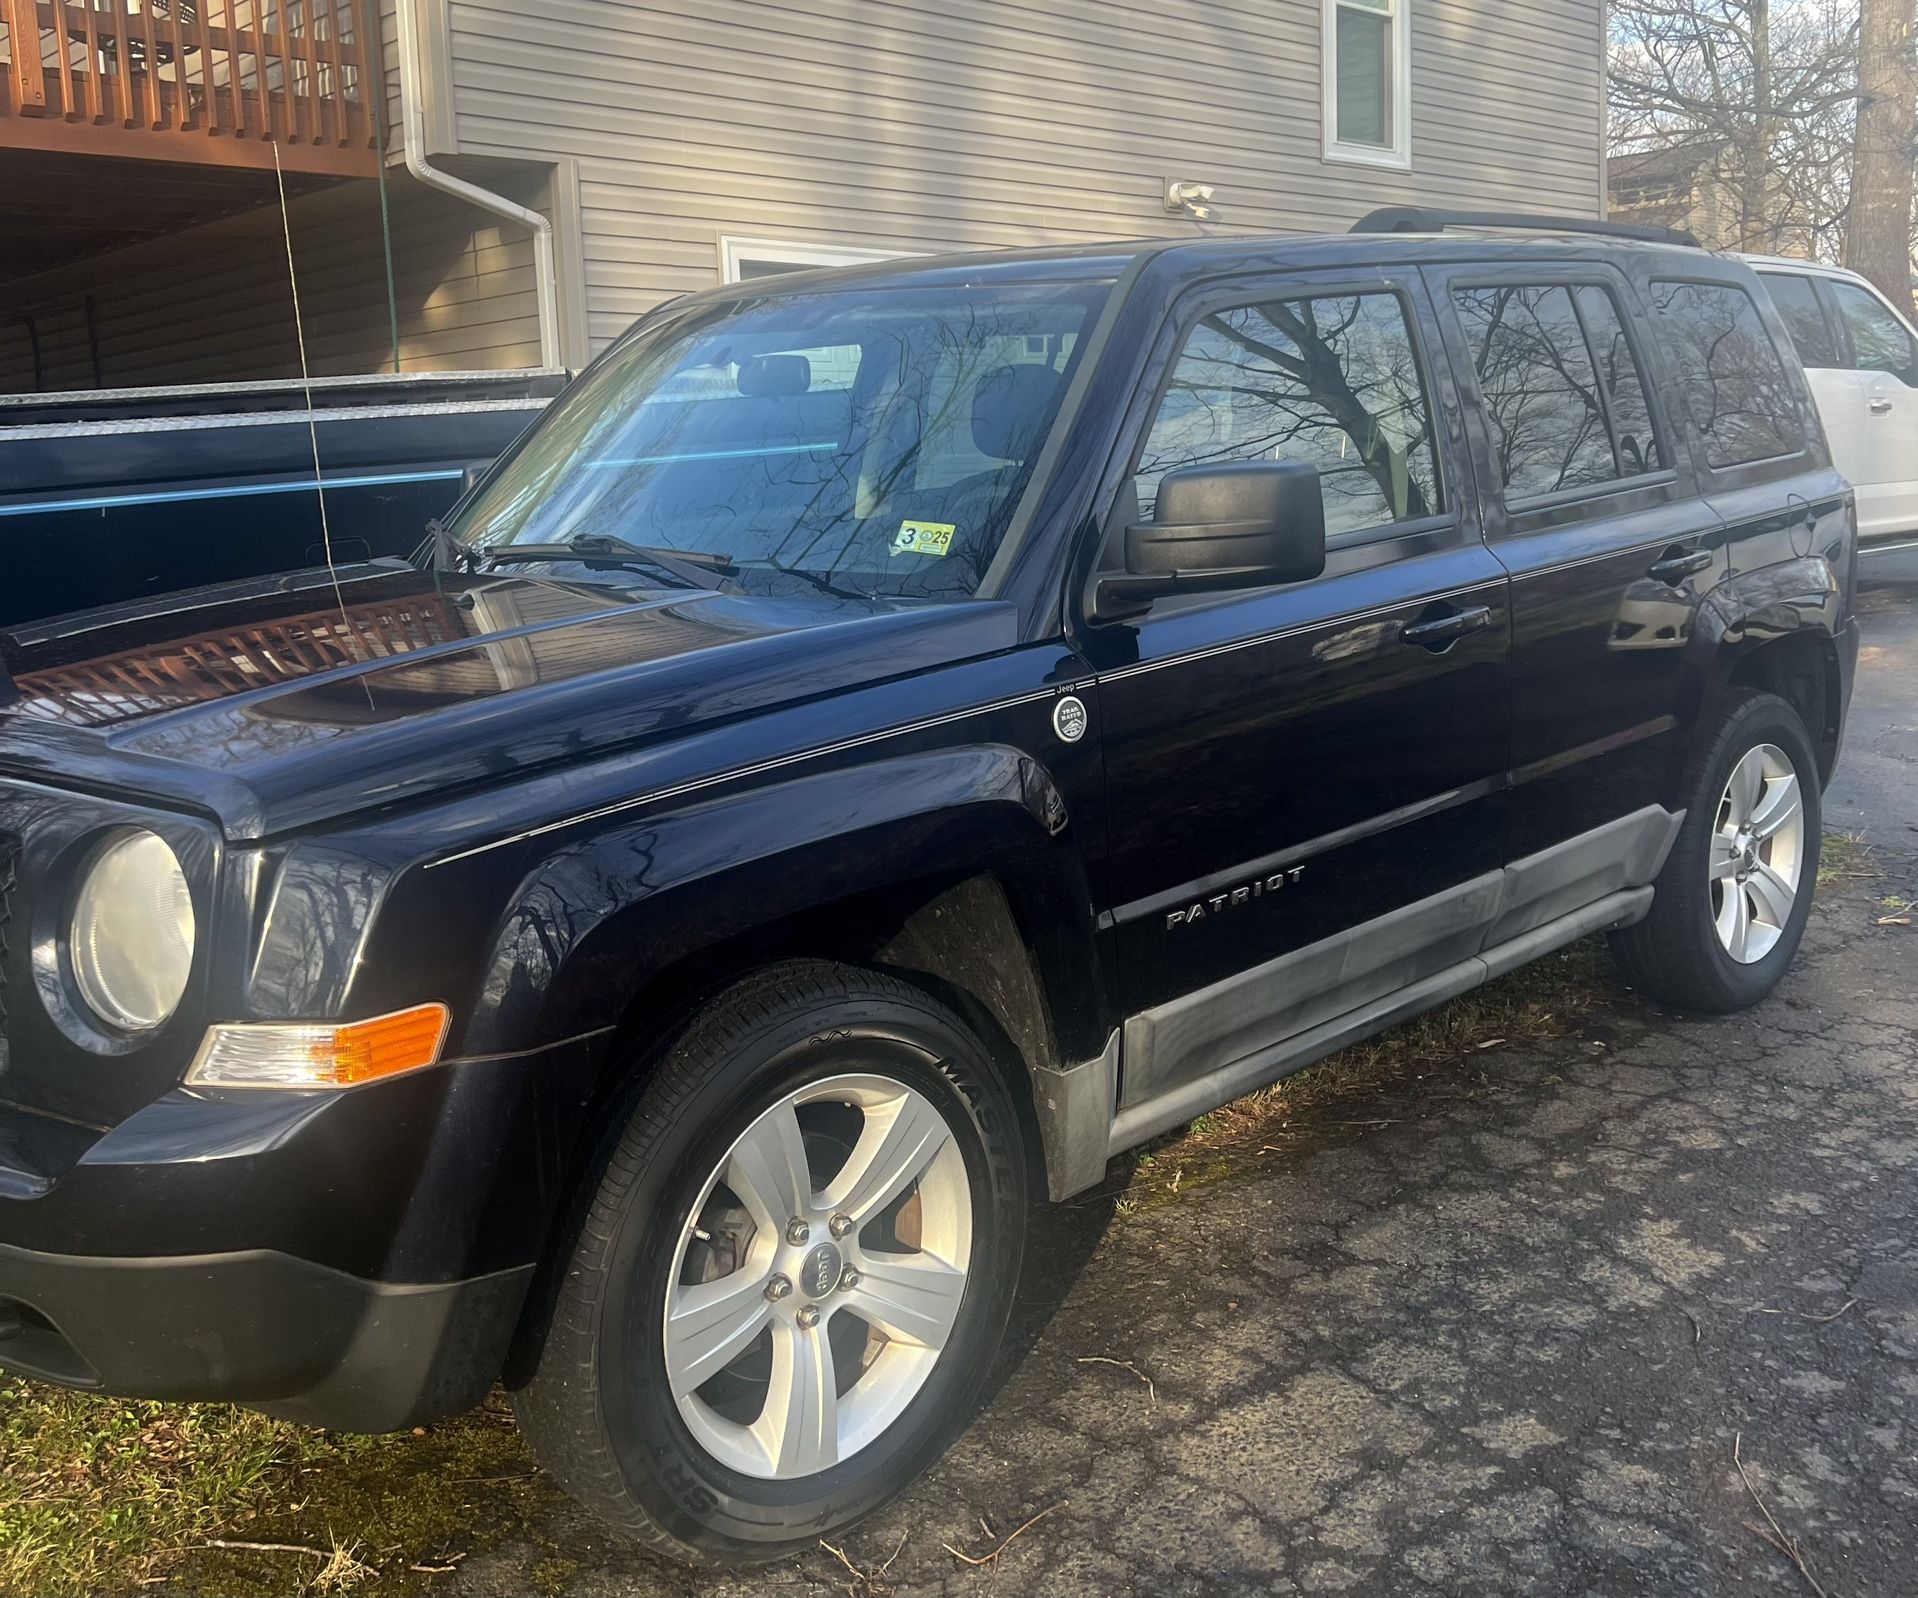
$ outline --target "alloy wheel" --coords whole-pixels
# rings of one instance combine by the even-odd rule
[[[719,1463],[746,1476],[784,1481],[814,1475],[843,1462],[884,1434],[923,1388],[949,1339],[965,1296],[972,1249],[972,1195],[963,1153],[943,1115],[923,1093],[883,1074],[848,1074],[811,1083],[782,1097],[742,1132],[706,1180],[674,1250],[665,1313],[664,1359],[672,1396],[694,1440]]]
[[[1732,959],[1742,964],[1754,964],[1770,953],[1783,935],[1799,895],[1805,856],[1804,803],[1799,777],[1786,753],[1768,742],[1749,749],[1734,767],[1720,801],[1708,858],[1708,889],[1713,923],[1719,942]]]

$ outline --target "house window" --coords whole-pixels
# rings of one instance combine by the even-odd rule
[[[1328,160],[1400,167],[1410,166],[1410,44],[1406,13],[1411,0],[1324,0],[1323,32],[1324,108],[1324,156]]]
[[[812,243],[743,238],[727,236],[718,241],[722,282],[736,283],[792,271],[869,263],[905,257],[919,252],[824,245]]]

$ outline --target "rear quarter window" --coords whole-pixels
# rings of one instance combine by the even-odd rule
[[[1739,285],[1685,280],[1656,280],[1651,295],[1665,335],[1663,343],[1689,413],[1703,441],[1710,466],[1721,469],[1796,453],[1805,442],[1795,391],[1751,295]]]

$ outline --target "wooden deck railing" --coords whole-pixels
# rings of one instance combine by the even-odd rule
[[[12,708],[25,716],[80,725],[104,725],[378,659],[400,655],[471,636],[474,629],[453,599],[435,596],[409,596],[399,599],[348,604],[266,622],[238,630],[204,634],[160,646],[20,675],[14,681],[21,698]],[[467,664],[463,658],[446,664],[455,674]]]
[[[274,142],[288,170],[370,173],[377,157],[373,99],[384,92],[371,0],[0,0],[0,145],[249,166],[272,166]]]

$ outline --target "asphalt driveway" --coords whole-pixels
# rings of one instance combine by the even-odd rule
[[[1618,990],[1553,1042],[1495,1048],[1336,1108],[1303,1143],[1243,1150],[1225,1175],[1123,1212],[1099,1198],[1042,1217],[1016,1336],[996,1396],[944,1464],[841,1546],[741,1580],[700,1580],[656,1565],[555,1501],[542,1550],[514,1541],[471,1557],[435,1591],[523,1591],[556,1547],[566,1555],[562,1589],[573,1594],[974,1593],[1051,1598],[1109,1594],[1910,1593],[1918,1590],[1918,928],[1897,925],[1896,896],[1918,897],[1918,556],[1868,573],[1866,670],[1828,825],[1860,834],[1866,847],[1825,891],[1801,960],[1777,997],[1751,1014],[1711,1021],[1677,1018]],[[989,1564],[978,1559],[1044,1511]]]

